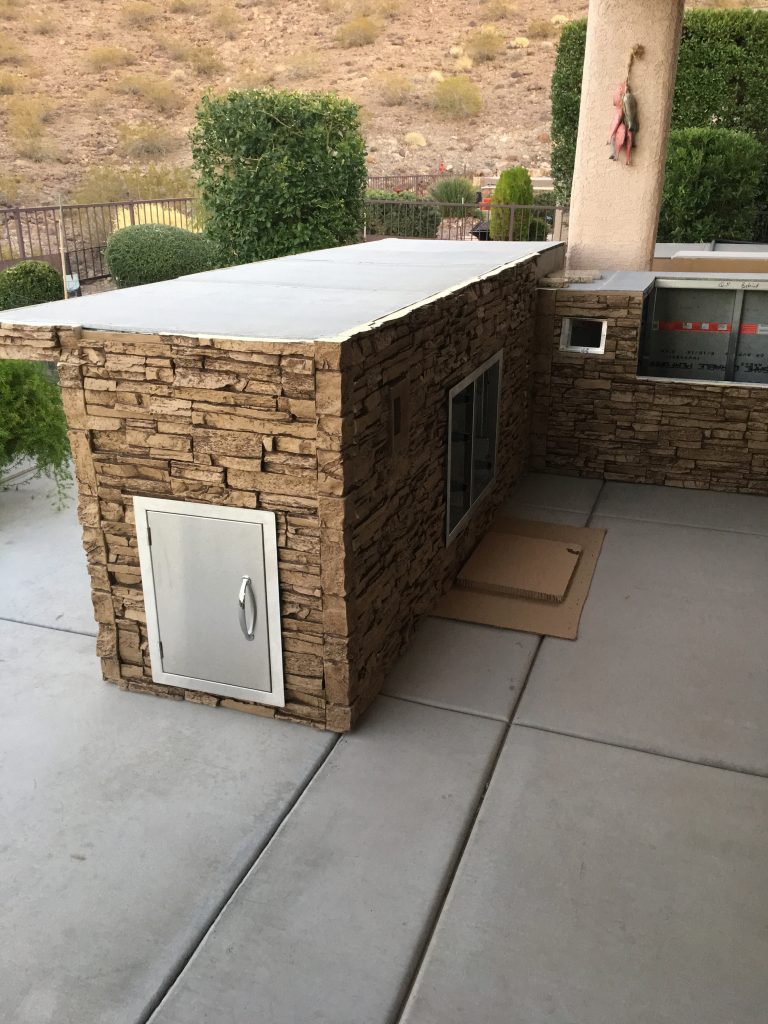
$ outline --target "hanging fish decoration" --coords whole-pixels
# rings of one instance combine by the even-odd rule
[[[643,53],[643,46],[634,46],[628,61],[626,78],[618,86],[613,96],[614,116],[611,127],[608,143],[611,147],[610,160],[617,160],[623,150],[627,166],[631,166],[631,152],[635,144],[635,136],[639,129],[638,107],[636,98],[630,87],[629,74],[635,57],[641,57]]]

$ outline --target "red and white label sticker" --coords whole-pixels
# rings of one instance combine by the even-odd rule
[[[754,324],[742,323],[740,330],[740,334],[751,335],[763,335],[768,334],[768,324]]]
[[[662,331],[683,332],[726,333],[730,333],[732,327],[731,323],[703,322],[687,321],[678,320],[674,321],[656,321],[653,325],[654,330]]]

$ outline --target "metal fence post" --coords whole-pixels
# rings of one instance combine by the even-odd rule
[[[26,250],[22,228],[20,209],[18,206],[14,208],[14,217],[16,228],[17,239],[20,259],[26,259]]]
[[[508,240],[513,242],[514,238],[515,212],[516,208],[515,204],[508,207],[510,220],[509,221],[509,229]]]
[[[133,201],[129,201],[129,210],[130,224],[133,225],[135,224],[135,205]]]

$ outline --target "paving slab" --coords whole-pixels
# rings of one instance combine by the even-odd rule
[[[425,704],[508,721],[539,644],[539,638],[530,634],[443,619],[427,618],[420,623],[408,649],[391,671],[384,688],[384,693]]]
[[[583,478],[553,474],[531,473],[522,478],[509,495],[513,501],[527,505],[573,512],[587,513],[591,511],[603,484],[601,480]]]
[[[514,498],[510,498],[501,507],[500,514],[517,518],[580,527],[586,526],[589,518],[589,512],[576,512],[538,506],[518,501]]]
[[[80,526],[77,519],[74,486],[70,489],[71,497],[61,510],[56,509],[54,483],[43,477],[0,492],[0,617],[92,634],[97,632],[90,596],[90,586]]]
[[[765,1024],[768,993],[768,784],[764,779],[512,726],[477,822],[401,1022],[405,1024],[723,1024]]]
[[[607,482],[600,496],[596,510],[597,515],[659,522],[749,533],[768,535],[768,498],[757,496],[648,485],[638,485]]]
[[[101,682],[92,637],[0,621],[0,899],[4,935],[0,948],[0,1018],[12,1024],[134,1024],[148,1013],[215,913],[332,745],[333,737],[308,729],[217,709],[124,693]]]
[[[240,1024],[259,1021],[283,1024],[389,1024],[399,1006],[468,829],[504,726],[494,721],[382,697],[367,714],[358,731],[343,738],[200,947],[179,980],[151,1020],[151,1024]]]
[[[768,537],[596,517],[592,525],[608,529],[576,643],[545,638],[515,717],[518,722],[688,759],[768,775],[768,684],[768,631],[759,627],[768,599]]]

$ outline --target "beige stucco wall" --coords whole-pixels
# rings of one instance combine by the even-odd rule
[[[584,74],[569,229],[568,268],[574,270],[639,270],[650,269],[658,220],[684,4],[684,0],[590,0]],[[629,54],[636,44],[644,46],[644,56],[634,62],[629,82],[638,101],[640,126],[630,168],[625,166],[624,159],[610,161],[607,141],[614,111],[613,96],[617,86],[625,77]]]

